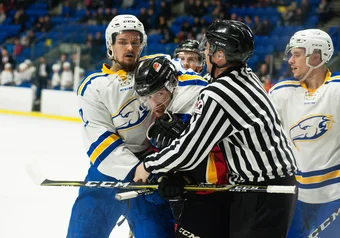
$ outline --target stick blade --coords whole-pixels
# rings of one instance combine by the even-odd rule
[[[41,185],[45,179],[39,171],[38,164],[34,164],[32,163],[30,164],[26,164],[25,167],[27,173],[32,180],[36,185]]]

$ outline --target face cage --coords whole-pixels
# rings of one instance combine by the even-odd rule
[[[177,85],[177,81],[176,77],[172,76],[171,76],[170,80],[167,80],[161,88],[154,92],[150,94],[142,96],[135,92],[136,97],[138,101],[142,107],[148,110],[152,109],[151,108],[148,102],[148,100],[152,98],[153,95],[157,94],[160,90],[164,88],[166,90],[170,93],[170,97],[166,99],[162,100],[164,101],[163,103],[167,102],[168,101]]]
[[[203,67],[205,63],[204,58],[204,54],[200,52],[195,51],[183,50],[184,51],[179,51],[175,56],[175,58],[179,58],[180,59],[181,54],[188,53],[193,53],[198,55],[198,60],[197,62],[193,61],[188,63],[191,64],[196,64],[196,67]]]
[[[110,60],[114,60],[116,63],[117,61],[113,52],[113,47],[116,42],[116,37],[120,34],[121,34],[125,31],[131,31],[135,31],[139,33],[139,40],[140,42],[138,59],[140,56],[142,51],[146,45],[146,44],[144,41],[144,37],[146,37],[146,35],[136,30],[124,30],[124,31],[114,32],[111,35],[111,43],[108,41],[106,41],[107,47],[107,56]],[[110,48],[111,45],[112,50],[108,49]]]

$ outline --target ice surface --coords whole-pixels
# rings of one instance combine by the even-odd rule
[[[26,172],[25,165],[32,164],[41,168],[42,175],[52,179],[83,180],[87,170],[89,161],[83,148],[80,123],[68,122],[48,119],[0,114],[0,140],[1,156],[0,177],[2,184],[0,191],[0,222],[1,226],[0,233],[0,238],[65,238],[72,205],[77,195],[78,188],[66,187],[43,187],[35,185]],[[128,238],[128,226],[126,222],[121,226],[115,228],[110,237],[123,238]]]

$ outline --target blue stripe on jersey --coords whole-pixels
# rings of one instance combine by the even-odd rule
[[[330,77],[339,76],[340,76],[340,72],[332,72]]]
[[[78,88],[77,93],[78,96],[83,96],[86,90],[87,86],[91,84],[92,80],[93,80],[99,77],[105,77],[110,74],[99,73],[95,73],[88,76],[88,77],[84,79]]]
[[[340,81],[340,79],[334,79],[334,81],[331,77],[331,79],[325,82],[325,84],[334,83],[339,83]]]
[[[92,164],[96,164],[100,163],[103,159],[105,159],[107,155],[113,151],[116,147],[123,143],[122,139],[117,135],[112,132],[107,131],[101,135],[96,141],[91,144],[89,149],[87,152],[88,155]]]
[[[296,179],[300,188],[311,189],[318,188],[332,184],[337,183],[340,181],[340,165],[337,165],[330,168],[314,171],[308,172],[304,172],[298,171],[296,175]]]
[[[178,81],[178,85],[181,86],[189,86],[194,85],[207,86],[208,84],[208,82],[200,80],[189,80],[185,81],[182,81],[184,82]]]
[[[190,120],[192,116],[191,114],[186,114],[176,113],[176,116],[181,119],[184,123],[188,123]]]

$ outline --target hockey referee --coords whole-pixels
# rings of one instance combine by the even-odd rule
[[[212,83],[201,91],[190,124],[179,139],[174,140],[170,145],[158,153],[148,156],[137,168],[134,180],[136,182],[141,181],[145,182],[150,173],[156,173],[174,171],[187,171],[193,169],[204,160],[215,145],[219,146],[223,153],[229,169],[229,180],[231,184],[274,185],[295,185],[296,162],[276,110],[258,78],[246,64],[254,49],[254,37],[252,32],[243,22],[224,20],[212,23],[207,29],[206,34],[201,43],[206,57],[207,69],[214,79]],[[230,237],[245,238],[255,237],[268,238],[286,238],[296,203],[297,195],[258,193],[233,193],[230,216]]]

